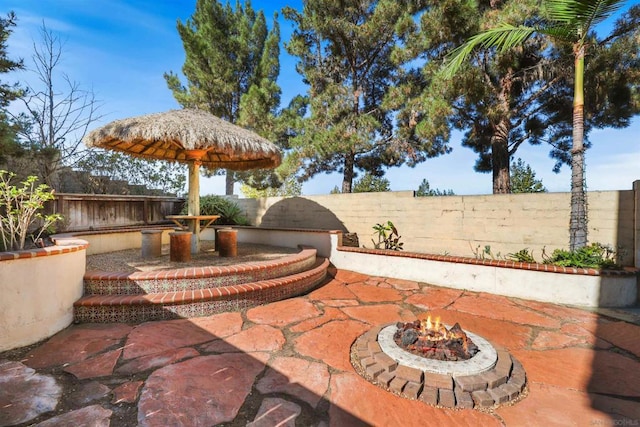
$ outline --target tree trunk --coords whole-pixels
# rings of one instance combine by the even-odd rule
[[[345,155],[344,171],[343,174],[342,193],[352,193],[352,186],[354,174],[355,155],[351,151]]]
[[[574,94],[573,117],[572,163],[571,192],[570,237],[569,250],[575,250],[580,248],[586,246],[588,234],[587,223],[587,211],[585,187],[584,158],[584,87],[583,83],[584,69],[584,45],[575,46],[575,81]]]
[[[229,196],[234,194],[234,182],[235,184],[234,176],[233,172],[229,170],[226,170],[225,179],[225,195]]]
[[[495,129],[492,139],[492,161],[493,183],[493,194],[506,194],[511,193],[510,178],[510,158],[508,144],[508,121],[503,119]]]

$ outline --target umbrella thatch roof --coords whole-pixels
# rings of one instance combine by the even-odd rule
[[[243,170],[277,167],[281,161],[281,155],[277,146],[253,132],[230,123],[202,110],[184,109],[146,115],[114,121],[87,134],[83,139],[86,146],[121,151],[137,157],[185,162],[198,158],[206,168],[221,168],[235,170]]]

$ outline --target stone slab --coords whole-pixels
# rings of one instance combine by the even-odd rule
[[[257,414],[254,420],[246,425],[248,427],[270,427],[274,426],[289,427],[295,427],[296,423],[296,418],[300,415],[302,410],[300,406],[292,402],[279,398],[265,398],[262,402]]]

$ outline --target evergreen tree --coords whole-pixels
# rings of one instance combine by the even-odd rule
[[[241,191],[246,198],[276,197],[291,197],[300,196],[302,193],[302,184],[296,180],[295,175],[288,175],[278,187],[270,187],[263,189],[257,189],[246,184],[242,184]]]
[[[248,127],[265,137],[269,138],[272,132],[272,120],[280,101],[280,89],[276,83],[279,72],[279,30],[276,14],[272,30],[268,30],[264,14],[253,10],[250,1],[237,1],[234,8],[228,3],[224,6],[215,0],[197,0],[194,15],[184,23],[178,21],[177,28],[183,43],[186,56],[182,71],[187,80],[186,87],[181,83],[179,76],[172,72],[165,73],[165,79],[175,98],[182,106],[205,110],[230,122]],[[227,171],[226,194],[233,194],[234,173]]]
[[[512,162],[510,171],[511,189],[512,193],[532,193],[547,192],[547,190],[544,186],[541,180],[536,179],[535,174],[530,165],[525,163],[520,157],[516,161]]]
[[[443,78],[439,73],[445,54],[481,29],[495,22],[520,22],[538,11],[538,0],[516,0],[471,2],[466,0],[453,0],[443,1],[429,0],[429,9],[421,17],[419,31],[413,32],[404,49],[398,50],[397,60],[409,63],[417,58],[425,58],[421,69],[410,72],[387,100],[391,105],[401,109],[398,118],[403,132],[420,141],[427,141],[447,146],[453,129],[464,131],[462,145],[472,149],[479,155],[474,169],[479,172],[492,172],[493,193],[509,193],[509,159],[524,142],[540,142],[530,136],[539,134],[541,125],[532,119],[537,107],[535,100],[543,93],[545,86],[556,83],[557,79],[546,80],[542,67],[550,61],[538,54],[545,41],[540,37],[531,40],[519,50],[498,55],[492,52],[474,56],[467,66],[459,70],[455,79]]]
[[[434,146],[427,147],[405,139],[396,138],[393,133],[393,112],[383,106],[383,101],[399,73],[399,67],[390,60],[393,51],[408,29],[413,27],[414,16],[420,9],[420,2],[408,0],[349,0],[338,2],[322,0],[304,0],[302,12],[287,6],[283,12],[285,17],[294,23],[295,29],[291,39],[285,46],[289,53],[298,58],[297,70],[309,87],[306,99],[310,114],[301,122],[291,143],[303,171],[300,179],[306,180],[319,173],[337,171],[343,174],[342,193],[351,193],[356,170],[362,170],[380,176],[383,167],[397,166],[406,162],[412,165],[444,151]]]
[[[587,245],[587,212],[584,169],[585,135],[588,131],[589,120],[585,120],[585,116],[593,115],[592,119],[595,126],[622,126],[628,123],[631,116],[640,112],[636,80],[640,65],[638,54],[640,50],[640,6],[634,6],[617,22],[615,28],[607,37],[599,39],[594,32],[596,25],[609,17],[623,6],[625,0],[544,0],[546,19],[526,25],[514,25],[510,23],[498,23],[470,38],[452,53],[444,75],[451,76],[465,64],[472,53],[490,50],[506,53],[517,52],[530,40],[542,35],[550,37],[557,44],[556,52],[565,53],[561,57],[570,58],[574,67],[566,66],[565,70],[571,70],[572,80],[565,76],[565,80],[573,83],[572,87],[547,94],[555,105],[547,108],[551,124],[560,123],[559,129],[552,133],[552,141],[560,145],[571,140],[571,152],[565,158],[570,158],[572,171],[571,188],[570,249],[575,250]],[[594,57],[595,70],[604,63],[609,66],[598,69],[603,76],[598,80],[602,85],[590,86],[584,76],[592,76],[588,71],[586,58],[587,49]],[[601,100],[585,109],[585,88],[593,92]],[[599,114],[596,109],[603,105],[609,114]],[[570,114],[560,108],[571,104]],[[566,135],[569,128],[572,136]],[[569,127],[567,117],[571,118]]]
[[[479,153],[475,169],[480,172],[493,172],[493,193],[509,193],[509,163],[523,143],[539,144],[549,141],[552,155],[561,162],[570,162],[573,77],[571,63],[565,53],[571,49],[571,45],[554,45],[544,34],[536,33],[511,50],[488,49],[470,50],[454,76],[440,73],[442,63],[449,52],[485,28],[503,25],[515,28],[522,24],[538,22],[547,16],[537,0],[508,0],[496,2],[471,2],[463,0],[433,1],[420,22],[420,30],[410,36],[404,49],[398,51],[397,60],[408,62],[423,57],[428,60],[422,69],[408,73],[389,99],[390,105],[401,109],[398,118],[402,131],[423,139],[447,144],[453,129],[465,132],[461,143]],[[595,72],[587,74],[586,84],[592,85],[591,102],[585,111],[586,126],[625,126],[637,105],[630,93],[637,69],[637,38],[629,37],[629,29],[634,28],[634,18],[628,18],[611,33],[616,35],[598,48],[590,50],[590,65]]]
[[[429,182],[425,179],[423,179],[418,189],[415,194],[416,197],[435,196],[452,196],[456,194],[450,189],[445,190],[435,189],[431,189]]]
[[[16,84],[12,84],[6,83],[0,80],[0,163],[4,163],[8,156],[20,154],[22,150],[17,140],[18,124],[11,119],[7,111],[8,104],[22,96],[23,90]],[[6,18],[0,18],[0,75],[24,68],[22,60],[13,60],[7,57],[8,39],[12,32],[12,28],[16,25],[16,18],[14,12],[9,12]]]
[[[390,191],[390,184],[389,180],[383,177],[379,177],[367,172],[360,178],[356,180],[353,186],[353,193],[376,192],[386,192]]]

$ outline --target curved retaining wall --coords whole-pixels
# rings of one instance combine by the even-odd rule
[[[590,269],[569,269],[542,265],[412,253],[374,250],[339,246],[340,233],[335,231],[239,228],[239,241],[268,242],[285,246],[303,244],[311,244],[319,248],[318,254],[325,257],[329,254],[334,267],[369,274],[417,281],[440,286],[477,291],[553,303],[591,307],[623,307],[636,305],[638,294],[638,271],[609,272]],[[73,319],[73,303],[82,297],[87,249],[93,247],[91,254],[140,246],[140,227],[135,229],[94,231],[54,236],[58,246],[28,251],[0,253],[0,283],[4,295],[0,302],[0,351],[28,345],[49,337],[70,324]],[[264,286],[276,294],[272,281],[265,281]],[[244,285],[242,294],[249,297],[251,288]],[[234,306],[249,304],[251,300],[233,302]],[[302,288],[296,288],[294,293],[310,286],[308,281]],[[166,227],[163,238],[174,228]],[[204,236],[213,230],[205,230]],[[239,290],[230,288],[237,294]]]
[[[159,229],[163,230],[162,237],[162,244],[169,244],[169,233],[174,231],[175,227],[161,226],[151,226],[147,227],[133,227],[104,230],[73,232],[55,235],[55,239],[81,238],[89,244],[86,254],[90,255],[122,250],[140,248],[142,240],[141,230],[146,229]]]
[[[85,269],[87,242],[79,239],[59,239],[56,246],[32,250],[0,253],[0,284],[2,288],[2,297],[0,301],[0,351],[11,349],[32,344],[51,336],[68,326],[73,320],[73,303],[83,295],[83,278]]]

